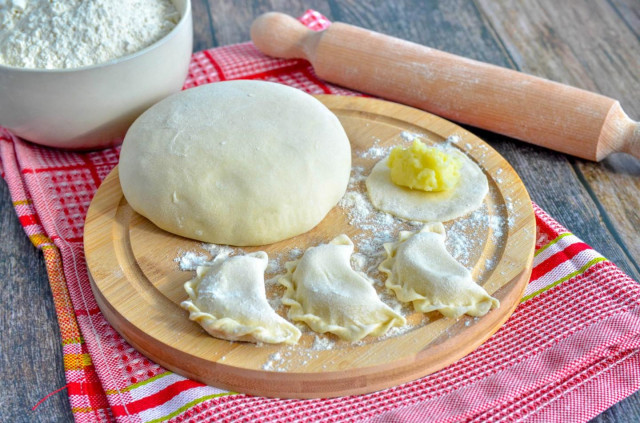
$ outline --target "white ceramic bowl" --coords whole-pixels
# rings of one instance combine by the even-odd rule
[[[181,15],[180,21],[172,31],[160,40],[148,47],[133,54],[96,65],[73,69],[27,69],[0,65],[0,126],[4,126],[20,137],[39,144],[53,147],[75,149],[88,149],[104,147],[120,143],[130,124],[146,109],[161,99],[181,89],[187,74],[193,45],[193,28],[190,0],[172,0]]]

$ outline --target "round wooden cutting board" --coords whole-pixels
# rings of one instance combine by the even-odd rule
[[[514,170],[497,152],[475,136],[454,124],[422,111],[393,103],[360,97],[318,96],[340,119],[352,144],[353,169],[362,177],[353,182],[349,189],[364,192],[362,179],[390,146],[408,144],[415,135],[430,144],[442,143],[452,135],[459,137],[452,145],[464,152],[483,169],[489,181],[490,190],[480,211],[445,224],[454,256],[470,269],[476,281],[500,301],[501,305],[481,318],[463,317],[457,320],[443,317],[436,311],[425,315],[404,308],[409,325],[384,336],[351,343],[305,330],[298,345],[259,345],[214,339],[188,318],[188,312],[179,306],[188,297],[182,285],[196,272],[180,270],[179,261],[188,253],[206,255],[212,247],[165,232],[131,209],[121,191],[117,168],[103,182],[91,204],[86,221],[84,240],[86,258],[95,296],[105,317],[132,346],[167,369],[217,387],[249,394],[273,397],[304,398],[331,397],[371,392],[416,379],[441,369],[473,351],[502,326],[519,303],[531,272],[536,230],[533,209],[527,192]],[[309,247],[328,242],[343,232],[352,238],[361,257],[370,252],[362,247],[368,239],[381,236],[375,229],[358,223],[348,206],[336,206],[313,231],[288,240],[258,248],[243,248],[242,253],[261,250],[283,262],[267,271],[267,280],[285,272],[282,263]],[[382,298],[389,298],[375,264],[367,271],[373,279],[378,278],[376,286]],[[420,229],[413,222],[391,227],[393,237],[401,229]],[[277,284],[268,284],[272,303],[282,292]],[[368,258],[380,262],[383,255]]]

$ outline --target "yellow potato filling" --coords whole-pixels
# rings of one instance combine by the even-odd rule
[[[456,185],[460,177],[459,171],[461,166],[460,159],[440,149],[427,146],[419,140],[415,140],[410,148],[403,148],[399,146],[393,148],[390,154],[388,162],[392,182],[398,185],[430,192],[444,191],[449,190]]]

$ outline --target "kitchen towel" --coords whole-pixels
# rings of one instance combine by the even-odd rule
[[[14,207],[29,238],[43,252],[61,332],[68,396],[77,422],[111,421],[136,422],[187,421],[437,421],[441,422],[536,421],[584,422],[640,388],[640,285],[534,205],[537,227],[537,243],[532,276],[520,305],[502,328],[474,352],[442,370],[412,382],[371,394],[329,399],[288,400],[246,396],[207,386],[163,369],[128,345],[103,317],[92,294],[83,253],[83,227],[87,209],[97,188],[118,161],[119,147],[90,152],[71,152],[42,147],[22,141],[0,128],[0,170],[9,187]],[[194,54],[185,88],[230,79],[259,79],[287,84],[313,94],[359,95],[319,80],[307,61],[272,59],[261,54],[250,42],[202,51]],[[321,30],[331,23],[317,12],[308,11],[300,20],[313,30]]]

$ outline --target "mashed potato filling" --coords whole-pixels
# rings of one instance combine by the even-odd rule
[[[415,140],[410,148],[396,147],[391,151],[388,162],[392,182],[397,185],[428,192],[446,191],[451,189],[459,182],[461,163],[458,158],[440,149],[427,146],[419,140]]]

